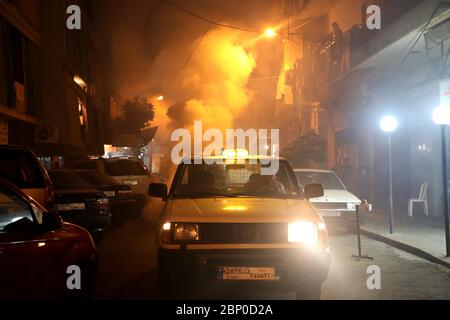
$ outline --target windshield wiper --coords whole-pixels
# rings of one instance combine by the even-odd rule
[[[180,194],[176,194],[174,195],[183,197],[198,196],[202,196],[219,197],[225,197],[229,195],[225,194],[219,194],[214,192],[206,191],[199,191],[197,192],[192,192]]]
[[[249,192],[243,192],[239,193],[236,193],[230,194],[230,196],[235,197],[251,196],[256,197],[263,197],[263,195],[260,195],[255,193]]]

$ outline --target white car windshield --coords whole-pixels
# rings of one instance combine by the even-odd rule
[[[295,173],[300,183],[303,187],[309,184],[321,184],[325,190],[346,190],[344,185],[334,172],[316,172],[300,171],[296,171]]]

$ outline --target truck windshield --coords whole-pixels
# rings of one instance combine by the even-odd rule
[[[228,162],[221,164],[181,164],[178,169],[174,182],[174,196],[185,197],[273,197],[277,198],[296,197],[302,197],[302,193],[296,180],[294,173],[286,161],[280,161],[279,170],[271,175],[263,175],[261,170],[264,166],[260,163],[251,163],[248,161]]]

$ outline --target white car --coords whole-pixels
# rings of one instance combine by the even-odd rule
[[[322,197],[316,198],[310,200],[325,220],[331,221],[354,222],[356,218],[356,206],[361,204],[361,200],[353,194],[347,190],[344,184],[334,171],[311,169],[295,169],[294,171],[302,188],[307,185],[312,184],[322,184],[324,190],[324,194]]]

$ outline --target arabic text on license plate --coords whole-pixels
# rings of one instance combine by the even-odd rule
[[[259,280],[266,281],[275,280],[275,268],[251,267],[222,267],[218,269],[219,273],[219,279],[224,280]]]
[[[113,191],[106,191],[104,192],[107,197],[115,197],[115,192]]]
[[[341,216],[341,212],[339,211],[320,211],[320,214],[325,217],[339,217]]]
[[[67,204],[59,204],[57,205],[57,209],[61,211],[76,210],[84,210],[85,208],[85,204],[83,203],[71,203]]]

